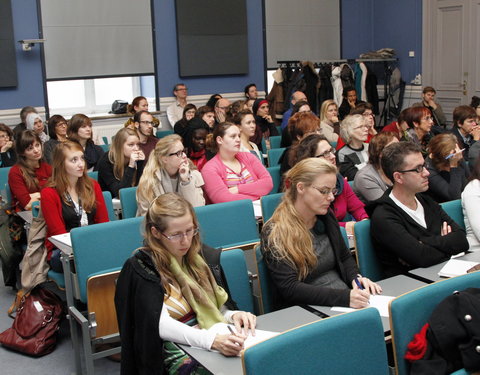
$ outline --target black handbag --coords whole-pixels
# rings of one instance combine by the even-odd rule
[[[119,100],[115,100],[112,104],[110,113],[113,114],[123,114],[127,113],[128,102],[127,101]]]

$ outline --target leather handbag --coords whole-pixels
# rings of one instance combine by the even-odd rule
[[[33,356],[41,356],[52,352],[56,346],[57,334],[61,320],[65,314],[61,300],[54,293],[42,288],[35,288],[31,293],[23,296],[20,302],[12,327],[1,333],[0,334],[0,343],[8,348]]]

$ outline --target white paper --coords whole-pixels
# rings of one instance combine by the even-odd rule
[[[260,200],[257,200],[253,201],[254,214],[256,218],[258,218],[262,217],[262,212]]]
[[[266,340],[275,336],[279,334],[279,332],[275,332],[262,330],[257,330],[256,328],[255,332],[255,336],[252,336],[250,331],[244,343],[244,350],[258,343]],[[209,328],[209,331],[213,331],[218,334],[232,334],[228,328],[229,324],[222,323],[218,323]],[[235,326],[230,323],[230,326],[235,333]]]
[[[371,295],[369,302],[369,307],[375,307],[379,312],[380,316],[385,317],[389,317],[388,306],[390,301],[395,298],[391,296],[377,295]],[[343,312],[350,312],[356,310],[352,308],[335,306],[332,307],[332,311]]]
[[[442,277],[453,277],[466,274],[468,269],[473,267],[478,264],[478,262],[461,260],[457,259],[450,259],[439,272],[438,275]]]

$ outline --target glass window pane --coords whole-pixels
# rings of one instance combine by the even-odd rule
[[[53,109],[62,108],[85,107],[85,91],[84,80],[70,80],[68,81],[59,81],[47,82],[47,87],[49,107]]]
[[[113,103],[116,100],[124,100],[130,102],[133,98],[135,96],[133,92],[132,77],[121,77],[117,78],[110,78],[94,79],[96,101],[96,105],[104,105]]]

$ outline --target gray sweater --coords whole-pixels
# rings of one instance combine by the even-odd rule
[[[354,184],[353,189],[355,193],[360,199],[362,202],[367,203],[370,201],[373,201],[381,197],[388,188],[389,187],[384,181],[381,177],[377,170],[371,164],[367,164],[364,168],[357,172],[354,179]]]

